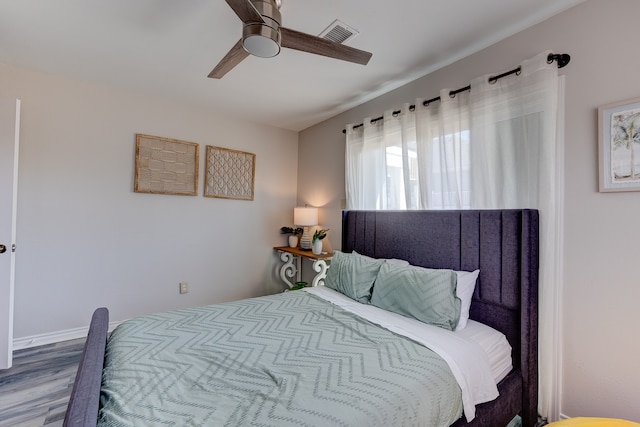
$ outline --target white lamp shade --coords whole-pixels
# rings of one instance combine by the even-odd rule
[[[314,207],[294,207],[294,225],[301,226],[313,226],[318,224],[318,209]]]

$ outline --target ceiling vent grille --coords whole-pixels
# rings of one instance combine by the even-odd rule
[[[336,19],[333,23],[329,25],[326,29],[319,34],[319,37],[341,44],[345,43],[347,41],[352,39],[357,36],[359,32],[353,28]]]

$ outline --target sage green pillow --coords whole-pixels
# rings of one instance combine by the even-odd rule
[[[361,256],[345,253],[335,250],[331,262],[325,281],[325,286],[333,289],[359,302],[367,304],[370,302],[372,288],[380,267],[385,261],[368,259]]]
[[[448,330],[455,330],[460,316],[461,301],[456,295],[457,274],[453,271],[429,269],[411,266],[402,266],[385,263],[381,267],[377,276],[371,299],[371,304],[380,308],[422,321]]]

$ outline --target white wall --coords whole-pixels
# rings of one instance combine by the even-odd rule
[[[285,238],[279,235],[279,227],[292,221],[292,209],[296,202],[297,133],[229,118],[215,112],[7,66],[0,64],[0,96],[21,98],[22,116],[19,172],[14,335],[16,339],[87,326],[94,307],[105,306],[110,309],[111,320],[116,321],[149,312],[225,301],[261,295],[283,289],[275,279],[273,246],[285,244]],[[198,197],[133,193],[135,142],[137,132],[200,143],[200,180]],[[203,198],[203,190],[205,145],[213,145],[256,153],[255,201]],[[190,293],[183,295],[178,293],[179,281],[189,281]]]
[[[597,106],[640,96],[638,43],[640,39],[640,3],[636,0],[590,0],[482,51],[347,112],[304,131],[300,134],[298,198],[324,206],[321,213],[325,225],[339,231],[341,201],[344,197],[344,136],[341,131],[347,123],[361,123],[364,116],[378,117],[386,109],[398,107],[419,97],[429,98],[438,95],[440,88],[462,88],[474,77],[508,70],[522,60],[548,49],[572,55],[571,63],[559,73],[566,75],[565,234],[563,301],[563,353],[561,371],[562,396],[561,413],[567,416],[591,416],[618,417],[640,422],[640,340],[637,335],[640,328],[640,277],[637,266],[640,260],[640,192],[610,194],[598,193],[597,130]],[[328,236],[337,248],[340,243],[339,233],[335,232]]]

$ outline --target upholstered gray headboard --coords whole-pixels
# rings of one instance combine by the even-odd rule
[[[342,250],[346,252],[356,251],[375,258],[398,258],[423,267],[472,271],[480,268],[480,274],[470,310],[470,317],[495,328],[505,334],[513,349],[514,372],[499,385],[500,394],[510,394],[507,400],[483,405],[478,408],[477,425],[501,425],[501,420],[509,416],[508,411],[503,414],[500,406],[519,406],[524,426],[534,425],[537,418],[538,369],[537,338],[538,309],[537,305],[538,263],[538,210],[519,210],[411,211],[343,211]],[[523,399],[514,398],[517,392]],[[490,419],[493,423],[485,424]]]

